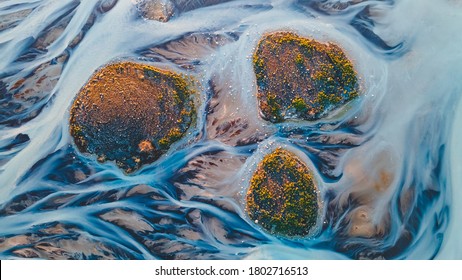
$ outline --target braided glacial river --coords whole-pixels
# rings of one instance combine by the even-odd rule
[[[242,1],[208,0],[135,1],[123,0],[1,0],[0,5],[0,259],[31,258],[59,259],[462,259],[462,148],[462,51],[462,2],[457,0],[351,0],[264,0]],[[139,62],[194,78],[198,89],[196,116],[193,126],[159,158],[128,174],[111,161],[103,161],[78,149],[69,131],[71,107],[78,93],[96,71],[109,63],[126,60]],[[333,42],[342,49],[355,67],[360,92],[359,97],[315,121],[289,119],[275,123],[263,119],[259,111],[253,55],[262,35],[277,31],[293,33],[322,42]],[[245,197],[253,174],[264,156],[278,147],[296,155],[313,172],[320,204],[316,227],[308,235],[294,237],[275,234],[265,229],[247,213]]]

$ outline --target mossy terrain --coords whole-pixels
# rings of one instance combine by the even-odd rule
[[[325,44],[309,39],[300,37],[294,33],[286,32],[269,33],[261,39],[253,56],[253,62],[257,85],[259,105],[262,117],[266,120],[276,123],[292,118],[302,119],[311,121],[320,119],[333,110],[358,96],[358,83],[356,73],[351,62],[339,47],[331,43]]]
[[[191,83],[187,78],[175,73],[158,69],[149,65],[131,62],[121,62],[108,65],[96,71],[84,87],[80,90],[71,108],[70,121],[70,132],[74,139],[76,145],[81,152],[95,154],[100,162],[115,161],[118,166],[128,173],[132,172],[138,169],[144,164],[152,163],[168,150],[172,144],[182,138],[195,120],[196,113],[193,99],[194,93]]]
[[[265,156],[258,166],[251,179],[249,188],[246,197],[246,209],[250,218],[272,234],[277,234],[285,236],[305,236],[309,234],[311,229],[316,225],[318,214],[319,204],[318,206],[317,190],[312,173],[306,165],[294,154],[281,148],[277,148],[276,150]]]

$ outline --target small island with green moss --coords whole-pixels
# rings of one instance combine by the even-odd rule
[[[281,148],[277,148],[272,152],[265,156],[259,164],[250,181],[250,185],[246,195],[246,210],[250,218],[259,225],[270,233],[290,237],[297,236],[301,237],[309,235],[317,222],[319,209],[318,192],[312,172],[302,160],[293,153]]]
[[[152,163],[168,150],[172,144],[182,138],[190,127],[194,124],[196,113],[194,98],[195,91],[186,77],[169,71],[159,69],[149,65],[132,62],[120,62],[107,65],[96,71],[84,87],[79,92],[71,108],[70,117],[70,132],[80,152],[94,154],[100,162],[113,161],[128,174],[139,169],[142,165]]]
[[[304,38],[290,32],[276,32],[265,35],[259,42],[253,57],[253,63],[257,85],[257,96],[261,115],[263,119],[275,123],[282,122],[286,119],[298,119],[314,121],[326,116],[331,111],[350,101],[358,96],[358,79],[352,63],[346,56],[341,48],[332,43],[324,44],[311,39]]]

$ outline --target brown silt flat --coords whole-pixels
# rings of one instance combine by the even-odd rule
[[[76,98],[71,109],[70,124],[70,132],[80,152],[95,154],[100,162],[113,161],[126,172],[130,173],[140,168],[142,165],[152,163],[168,150],[171,145],[183,137],[195,119],[195,110],[193,98],[194,91],[183,76],[147,65],[131,62],[120,62],[105,66],[95,72],[85,86],[81,89]]]

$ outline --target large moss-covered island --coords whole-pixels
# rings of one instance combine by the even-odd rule
[[[318,191],[312,172],[302,160],[293,153],[281,148],[277,148],[272,152],[265,156],[259,164],[250,181],[250,185],[247,192],[246,199],[246,210],[250,219],[272,234],[291,237],[296,236],[302,237],[310,234],[317,223],[319,210]]]
[[[146,164],[152,163],[168,150],[172,144],[182,138],[195,121],[196,112],[194,101],[194,90],[191,84],[184,76],[168,71],[159,69],[149,65],[132,62],[119,62],[107,65],[96,71],[84,87],[79,92],[71,108],[70,117],[70,132],[78,149],[82,152],[96,155],[99,162],[113,161],[128,174]]]
[[[314,121],[326,116],[330,112],[358,96],[358,81],[356,73],[351,62],[340,47],[332,43],[321,43],[311,39],[301,37],[294,33],[288,32],[276,32],[265,35],[259,42],[253,57],[253,63],[257,85],[257,96],[261,115],[263,119],[275,123],[282,122],[286,119],[298,119]]]

